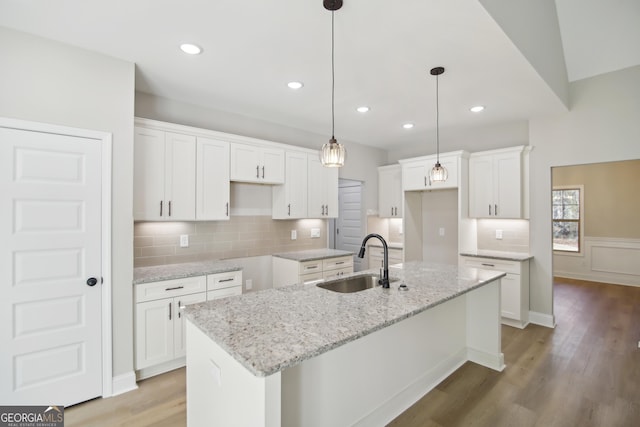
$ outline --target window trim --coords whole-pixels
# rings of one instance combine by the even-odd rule
[[[575,185],[561,185],[552,187],[551,200],[551,225],[552,233],[551,237],[552,251],[554,255],[584,257],[584,241],[584,185],[580,184]],[[580,217],[578,221],[579,235],[579,252],[556,250],[553,249],[553,221],[554,223],[553,214],[553,191],[560,190],[570,190],[572,189],[577,189],[580,193],[580,197],[579,201],[580,205],[579,210]]]

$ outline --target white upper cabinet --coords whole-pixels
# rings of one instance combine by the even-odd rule
[[[315,153],[313,154],[308,154],[308,201],[307,216],[310,218],[337,218],[338,214],[338,168],[329,168],[322,165],[319,154]]]
[[[285,184],[274,186],[272,190],[272,217],[275,219],[298,219],[307,217],[307,153],[301,152],[288,151],[285,155],[285,167],[286,171]]]
[[[464,152],[456,152],[441,154],[439,157],[440,164],[447,169],[448,175],[448,179],[443,182],[432,182],[430,179],[430,172],[437,160],[436,155],[400,160],[402,168],[402,187],[404,191],[415,191],[457,188],[460,180],[458,175],[461,173],[459,165]]]
[[[378,167],[378,213],[379,217],[388,218],[401,218],[403,214],[402,211],[402,195],[403,191],[402,184],[402,167],[397,163],[396,165],[384,166]]]
[[[524,146],[475,153],[471,154],[469,161],[469,211],[471,217],[480,218],[522,218],[524,210],[523,195],[523,158]]]
[[[233,142],[230,148],[230,179],[234,181],[260,183],[267,184],[281,184],[285,182],[285,157],[284,150],[270,147],[238,143]]]
[[[194,136],[136,127],[134,139],[134,220],[195,220],[196,158],[196,140]]]
[[[228,220],[230,212],[230,184],[229,175],[230,143],[202,137],[197,137],[196,189],[196,220]]]

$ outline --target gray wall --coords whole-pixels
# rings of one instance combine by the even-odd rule
[[[554,117],[531,119],[530,124],[530,143],[533,147],[530,160],[531,196],[530,245],[534,258],[531,268],[530,310],[544,314],[553,315],[551,215],[551,167],[625,160],[640,159],[640,82],[640,65],[571,83],[570,88],[571,109],[568,113]]]
[[[113,163],[112,194],[112,240],[113,320],[113,375],[133,372],[133,324],[132,305],[133,227],[132,214],[133,146],[134,64],[30,35],[0,27],[0,57],[2,61],[0,68],[0,116],[94,130],[112,132]]]

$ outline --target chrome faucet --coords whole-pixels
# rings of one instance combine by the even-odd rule
[[[378,234],[369,234],[363,239],[361,246],[358,256],[360,258],[364,258],[365,250],[366,250],[365,246],[367,241],[372,237],[376,238],[380,240],[383,246],[383,270],[380,278],[378,282],[384,288],[389,288],[388,261],[388,246],[386,242],[382,236]]]

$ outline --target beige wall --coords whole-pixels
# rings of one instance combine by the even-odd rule
[[[133,144],[134,64],[46,39],[0,27],[0,116],[100,131],[112,132],[112,169],[117,172],[112,174],[112,255],[113,372],[114,376],[133,372],[133,316],[132,312],[133,236],[132,209],[133,174]]]
[[[592,237],[625,238],[640,239],[640,160],[625,161],[561,167],[553,168],[552,185],[557,186],[584,185],[584,235]]]
[[[136,222],[134,226],[134,245],[135,267],[187,262],[211,259],[236,258],[269,255],[275,253],[311,249],[325,248],[327,240],[327,220],[317,219],[293,220],[274,220],[269,216],[232,216],[229,221],[179,222]],[[179,239],[182,234],[189,234],[189,248],[179,247]],[[311,228],[320,228],[320,238],[310,238]],[[291,240],[291,230],[296,230],[297,240]]]

